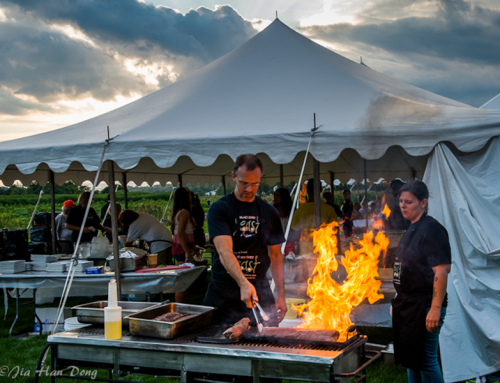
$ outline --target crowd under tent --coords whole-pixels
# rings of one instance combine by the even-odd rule
[[[498,303],[482,301],[483,296],[492,296],[499,290],[495,274],[499,272],[497,237],[491,230],[479,231],[487,223],[493,228],[498,226],[498,216],[491,204],[498,201],[499,179],[481,191],[494,163],[495,151],[490,140],[500,135],[500,110],[478,109],[398,81],[336,54],[297,33],[276,19],[272,24],[240,47],[183,79],[143,98],[105,114],[65,128],[33,136],[0,143],[0,177],[6,185],[18,180],[26,184],[34,180],[44,184],[51,179],[60,184],[69,179],[78,184],[92,178],[99,165],[109,127],[110,140],[104,158],[115,172],[125,174],[126,181],[154,183],[224,183],[232,181],[230,175],[235,158],[242,153],[257,153],[264,161],[264,183],[297,181],[309,141],[311,161],[307,161],[304,179],[311,178],[315,164],[321,178],[328,181],[339,178],[343,183],[350,179],[379,178],[425,179],[431,191],[431,211],[446,227],[450,235],[454,261],[449,285],[450,303],[448,311],[450,320],[445,322],[441,344],[444,372],[446,381],[462,380],[500,369],[500,335],[496,326],[487,326],[498,314]],[[458,168],[477,181],[462,185],[453,172]],[[457,194],[446,188],[451,176],[457,183]],[[98,181],[108,181],[108,167],[104,166]],[[318,129],[310,139],[314,112]],[[477,217],[482,214],[490,219],[486,222]]]

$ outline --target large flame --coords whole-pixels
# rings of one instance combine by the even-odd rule
[[[386,217],[386,219],[388,219],[391,213],[391,211],[388,206],[389,205],[385,204],[383,209],[382,212]]]
[[[339,284],[332,279],[331,274],[338,270],[338,263],[335,257],[337,249],[337,237],[338,223],[334,222],[323,226],[312,234],[315,252],[319,254],[313,276],[309,281],[307,293],[311,299],[309,303],[296,307],[299,315],[304,314],[304,321],[299,327],[303,328],[323,330],[328,329],[344,332],[353,324],[349,317],[352,309],[360,304],[366,297],[371,304],[384,297],[378,292],[381,282],[374,279],[378,276],[378,261],[381,251],[386,252],[389,242],[382,232],[378,233],[374,242],[372,232],[367,232],[359,243],[363,247],[354,251],[353,244],[340,260],[347,272],[347,276],[343,284]]]

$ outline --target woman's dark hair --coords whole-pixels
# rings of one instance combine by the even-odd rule
[[[130,226],[139,216],[139,215],[136,211],[129,209],[127,209],[122,212],[119,217],[119,221],[121,225],[126,226]]]
[[[429,192],[427,187],[425,183],[421,181],[415,180],[413,180],[403,185],[399,191],[400,196],[402,192],[408,192],[412,194],[420,201],[424,199],[428,199],[429,197]]]
[[[191,191],[191,201],[193,208],[194,206],[198,207],[202,207],[200,199],[198,195]]]
[[[181,187],[175,191],[174,195],[174,199],[171,218],[171,232],[174,233],[175,231],[175,218],[178,212],[184,209],[188,211],[189,215],[189,219],[194,223],[192,219],[191,210],[190,191],[184,187]]]
[[[278,188],[275,193],[279,193],[281,203],[273,206],[278,209],[278,205],[280,205],[284,214],[285,214],[285,217],[289,217],[292,209],[293,202],[289,193],[288,189],[284,188]]]

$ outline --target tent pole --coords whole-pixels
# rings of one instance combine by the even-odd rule
[[[182,174],[179,174],[178,177],[178,181],[180,189],[182,186],[183,188],[182,178]]]
[[[227,193],[226,190],[226,186],[225,177],[223,174],[222,179],[223,191],[224,197]]]
[[[51,208],[51,223],[52,231],[51,229],[52,239],[52,254],[56,254],[57,252],[57,244],[56,231],[55,218],[56,214],[55,209],[55,189],[54,172],[50,170],[49,173],[50,178]]]
[[[280,168],[280,186],[281,188],[285,187],[284,184],[284,167],[281,163]]]
[[[110,203],[111,207],[112,236],[112,244],[113,248],[114,260],[115,277],[117,285],[117,294],[118,300],[121,300],[121,279],[119,263],[120,256],[119,252],[118,231],[118,225],[116,213],[117,212],[116,203],[116,195],[114,186],[115,184],[114,165],[114,161],[108,160],[108,168],[109,182],[108,182],[111,201]]]
[[[320,189],[321,185],[320,176],[320,165],[318,160],[314,159],[313,162],[314,185],[314,202],[315,220],[315,224],[316,228],[319,228],[321,224],[321,210]]]
[[[412,170],[412,180],[416,180],[416,171],[413,167]]]
[[[122,180],[124,192],[124,210],[128,209],[128,199],[127,180],[127,176],[125,172],[123,172],[122,175]]]
[[[368,190],[367,181],[368,183],[367,176],[367,165],[366,160],[365,158],[363,163],[364,169],[364,180],[365,198],[366,206],[368,206]],[[366,209],[365,214],[366,229],[368,232],[368,209]]]

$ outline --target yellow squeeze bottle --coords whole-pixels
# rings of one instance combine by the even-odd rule
[[[105,335],[105,339],[112,340],[121,340],[122,334],[122,309],[117,303],[117,293],[116,280],[112,279],[108,285],[108,306],[104,308]]]

